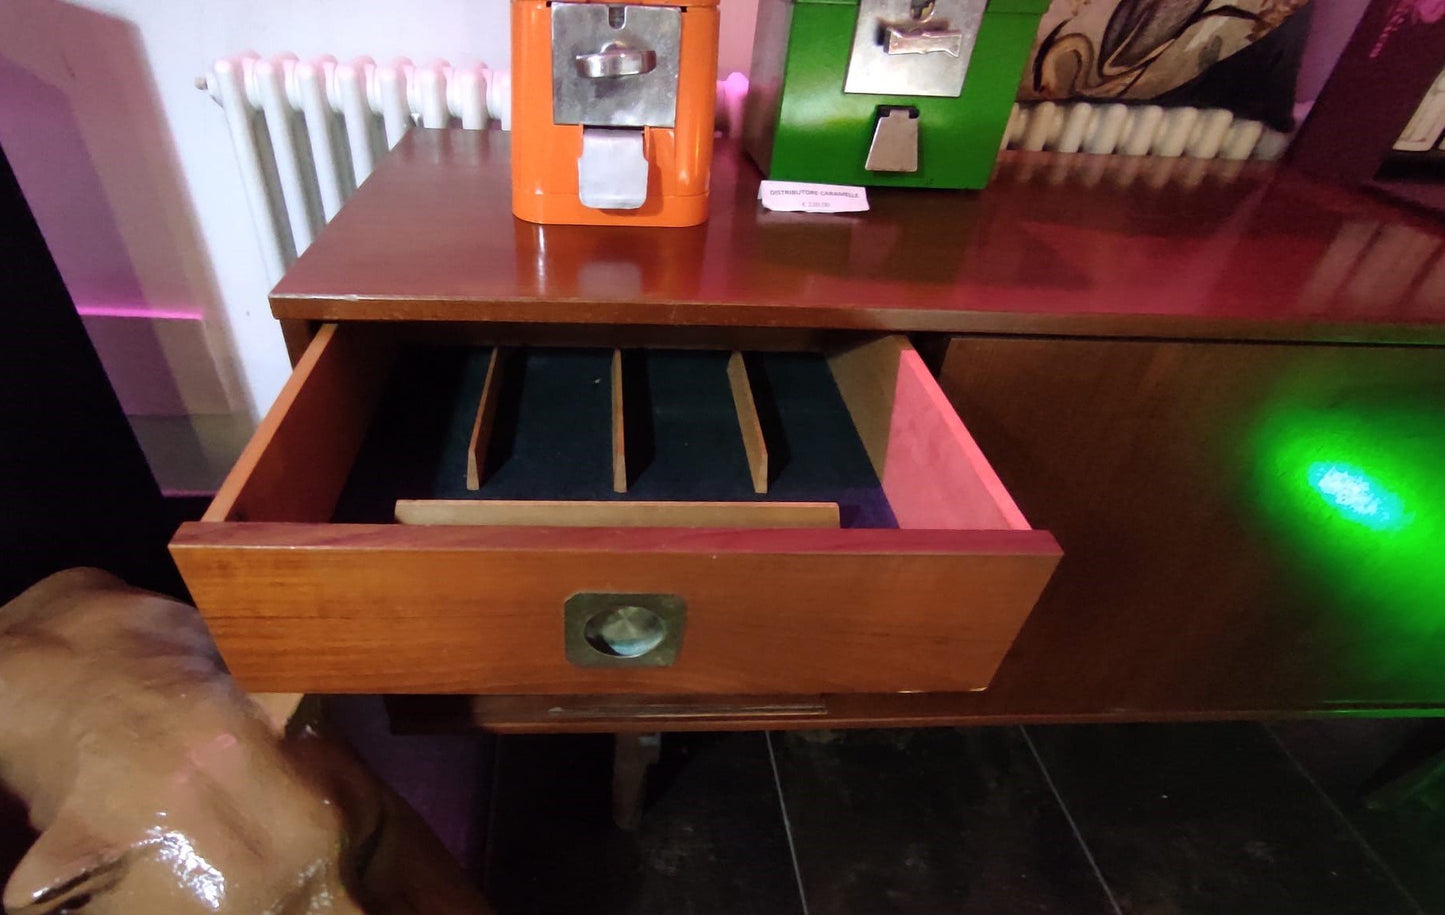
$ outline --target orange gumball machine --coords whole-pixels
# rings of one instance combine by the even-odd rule
[[[718,37],[718,0],[638,0],[625,4],[512,0],[512,161],[513,213],[533,223],[598,225],[691,226],[706,221],[714,126]]]

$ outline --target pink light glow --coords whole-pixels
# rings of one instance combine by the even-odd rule
[[[724,93],[731,99],[745,100],[749,85],[747,75],[734,71],[722,82]]]
[[[204,321],[204,316],[201,311],[170,308],[154,308],[142,305],[100,305],[89,304],[76,306],[78,313],[85,317],[130,318],[160,320]]]

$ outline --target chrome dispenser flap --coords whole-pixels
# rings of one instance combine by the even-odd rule
[[[551,5],[553,102],[554,123],[607,127],[674,127],[680,62],[682,13],[679,8],[556,2]]]
[[[642,129],[584,127],[582,153],[578,161],[579,199],[585,206],[596,209],[611,209],[630,210],[639,208],[646,202],[649,165],[644,153],[644,140]]]
[[[861,0],[844,88],[846,93],[915,96],[952,97],[960,96],[988,0]]]
[[[875,172],[913,173],[918,171],[919,115],[918,110],[899,107],[886,107],[880,111],[865,164],[867,170]]]

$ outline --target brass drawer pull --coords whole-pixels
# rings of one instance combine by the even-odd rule
[[[686,604],[679,596],[667,594],[624,594],[593,592],[582,592],[570,596],[564,606],[565,646],[567,659],[575,665],[585,667],[663,667],[674,663],[680,648],[686,614]]]

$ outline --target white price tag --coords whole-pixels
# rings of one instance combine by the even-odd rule
[[[759,200],[766,209],[779,212],[847,213],[868,211],[869,207],[866,189],[862,187],[785,181],[762,180],[759,189]]]

